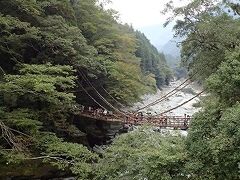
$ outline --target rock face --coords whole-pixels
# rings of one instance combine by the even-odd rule
[[[63,132],[60,134],[69,140],[69,141],[78,143],[82,143],[92,149],[95,146],[107,145],[107,144],[111,143],[115,136],[120,133],[127,132],[127,129],[123,130],[123,124],[120,122],[109,122],[97,120],[89,118],[81,117],[75,117],[74,122],[75,126],[83,133],[72,136],[67,135]],[[6,165],[6,168],[8,168],[8,173],[0,172],[0,178],[12,180],[16,179],[20,180],[31,179],[48,179],[53,180],[57,179],[64,180],[75,179],[71,173],[66,171],[62,171],[40,161],[30,162],[25,164],[21,164],[16,170],[15,166],[10,172],[9,169],[11,169],[10,165]],[[26,172],[22,172],[22,168],[26,170]]]
[[[68,177],[72,177],[73,176],[70,171],[63,171],[59,170],[56,168],[40,161],[41,160],[38,160],[34,161],[29,161],[24,163],[20,163],[18,167],[14,166],[10,164],[6,165],[5,167],[1,167],[0,178],[0,179],[7,180],[31,180],[36,179],[34,180],[46,179],[50,180],[57,179],[59,180],[64,179]]]
[[[93,147],[96,145],[105,145],[111,143],[114,137],[118,134],[123,132],[123,124],[120,122],[109,122],[97,120],[91,118],[81,117],[76,117],[74,121],[74,123],[78,129],[85,133],[86,135],[89,147]]]

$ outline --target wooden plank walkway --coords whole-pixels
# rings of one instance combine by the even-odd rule
[[[113,122],[117,122],[122,123],[122,124],[127,126],[138,125],[150,125],[162,128],[184,129],[189,129],[189,122],[193,119],[189,116],[157,116],[145,115],[147,116],[142,115],[142,113],[139,114],[129,113],[125,116],[124,116],[120,114],[116,114],[111,112],[105,112],[101,111],[99,112],[91,110],[80,111],[79,116],[85,117],[101,121]]]

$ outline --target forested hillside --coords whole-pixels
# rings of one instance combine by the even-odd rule
[[[190,124],[187,137],[183,137],[170,131],[164,134],[153,132],[153,128],[147,129],[139,129],[133,132],[119,137],[115,141],[110,147],[106,149],[102,160],[107,166],[101,167],[106,179],[143,179],[160,180],[164,179],[219,180],[238,180],[240,176],[240,66],[240,6],[239,1],[192,0],[188,5],[176,9],[171,2],[166,6],[166,13],[172,12],[173,16],[168,19],[172,20],[179,17],[174,28],[176,37],[177,35],[184,39],[181,44],[181,56],[182,62],[189,71],[193,79],[200,81],[204,84],[205,95],[200,102],[201,110],[195,114]]]
[[[171,4],[168,4],[167,12],[172,11],[175,17],[180,15],[184,19],[178,20],[174,28],[177,36],[185,38],[182,44],[181,56],[183,62],[195,79],[202,81],[207,95],[201,102],[202,109],[199,113],[195,114],[195,117],[191,123],[186,142],[186,152],[188,159],[185,166],[189,174],[192,179],[239,179],[239,174],[240,168],[239,164],[240,160],[240,107],[239,105],[240,97],[240,6],[239,1],[231,1],[195,0],[186,6],[181,8],[172,8]]]
[[[70,170],[84,179],[90,179],[92,164],[97,161],[98,157],[81,144],[76,144],[74,138],[80,143],[82,132],[71,123],[73,118],[78,113],[80,105],[89,105],[97,107],[101,105],[108,109],[112,110],[102,99],[98,92],[106,99],[114,105],[118,105],[110,96],[116,99],[123,104],[127,105],[139,100],[142,94],[155,92],[157,88],[167,83],[171,74],[167,67],[164,59],[149,42],[145,36],[136,31],[128,25],[118,24],[115,12],[111,10],[104,10],[103,5],[94,0],[0,0],[0,7],[0,113],[1,117],[0,122],[1,129],[0,148],[0,176],[5,175],[26,174],[38,166],[30,167],[36,163],[51,164],[56,166],[60,169]],[[149,47],[146,53],[143,47]],[[12,171],[17,167],[16,172]]]
[[[159,88],[166,84],[169,84],[169,82],[171,78],[171,72],[168,66],[167,65],[165,57],[163,53],[159,53],[157,49],[153,46],[145,36],[144,34],[138,31],[136,31],[136,35],[138,42],[138,47],[136,52],[136,56],[140,58],[141,58],[141,68],[144,74],[147,74],[151,73],[155,78],[157,85],[158,89]]]
[[[175,131],[162,131],[154,127],[139,127],[131,132],[115,137],[112,143],[106,145],[91,147],[85,133],[79,129],[84,127],[84,123],[74,124],[74,120],[80,121],[79,112],[81,105],[99,107],[114,110],[110,105],[119,106],[116,100],[125,106],[138,101],[141,95],[155,91],[164,84],[168,84],[171,74],[163,54],[159,54],[142,33],[134,30],[131,26],[119,24],[115,12],[111,10],[104,10],[103,5],[96,0],[0,0],[0,136],[0,179],[22,179],[70,177],[85,180],[129,180],[133,179],[142,180],[179,180],[183,179],[198,180],[238,180],[240,169],[240,13],[240,4],[236,1],[194,0],[185,6],[176,8],[172,4],[172,0],[167,4],[165,13],[174,15],[168,21],[180,17],[174,28],[175,36],[179,36],[183,40],[181,44],[181,61],[189,71],[190,76],[204,84],[205,97],[200,102],[201,110],[195,114],[189,125],[187,136],[183,136]],[[95,126],[90,126],[89,131],[99,131]],[[95,123],[100,127],[104,124]]]

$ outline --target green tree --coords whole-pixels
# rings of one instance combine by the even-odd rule
[[[170,70],[167,66],[166,64],[166,60],[164,54],[159,53],[157,49],[153,46],[143,33],[136,31],[136,37],[138,41],[138,47],[135,54],[136,54],[137,57],[141,58],[141,65],[140,63],[141,68],[145,75],[146,74],[150,74],[150,73],[154,75],[156,80],[156,84],[158,88],[161,88],[162,85],[168,84],[170,80],[172,75]]]
[[[190,68],[190,72],[197,73],[196,79],[205,80],[204,83],[208,94],[204,101],[202,109],[199,113],[197,113],[191,123],[186,145],[189,159],[186,165],[189,173],[189,177],[193,179],[239,179],[239,131],[238,133],[239,125],[237,119],[239,119],[239,106],[240,78],[239,69],[240,65],[239,46],[239,16],[232,13],[232,10],[235,11],[239,4],[235,3],[229,3],[228,1],[218,2],[208,0],[204,1],[195,0],[184,7],[173,9],[174,15],[183,15],[183,20],[178,20],[175,27],[176,35],[185,36],[186,38],[182,43],[182,61]]]
[[[0,166],[1,172],[12,173],[10,169],[27,167],[29,171],[19,172],[25,175],[35,171],[30,165],[37,161],[46,164],[56,165],[56,167],[77,174],[83,179],[91,179],[94,175],[92,168],[97,159],[96,155],[82,145],[74,143],[74,139],[81,140],[83,133],[72,123],[75,117],[80,118],[77,113],[79,104],[97,106],[84,91],[82,87],[99,102],[109,108],[101,99],[95,89],[112,103],[114,102],[103,89],[104,88],[115,98],[126,105],[139,100],[141,95],[156,91],[156,82],[153,73],[145,73],[141,68],[142,59],[136,56],[138,41],[135,30],[127,25],[118,24],[116,13],[112,10],[106,10],[95,0],[0,0],[0,111],[1,117],[0,122],[1,130],[0,146],[1,166],[10,163],[8,167]],[[162,80],[165,80],[168,72],[164,62],[153,64],[166,70],[161,71]],[[146,63],[152,59],[145,59]],[[92,83],[87,83],[87,79]]]
[[[170,134],[164,135],[158,132],[154,132],[148,128],[141,128],[130,133],[122,135],[116,138],[112,145],[104,150],[102,154],[103,158],[99,162],[97,167],[98,171],[98,175],[96,179],[149,179],[153,180],[158,179],[184,179],[186,178],[184,170],[184,163],[186,160],[186,153],[184,149],[184,138],[177,134],[173,135]]]
[[[71,93],[66,92],[75,87],[75,76],[73,76],[74,70],[69,66],[54,66],[50,64],[42,65],[32,65],[22,64],[19,68],[19,75],[6,75],[0,85],[1,88],[0,93],[1,102],[0,111],[1,116],[0,125],[2,130],[0,154],[1,154],[1,163],[11,166],[18,165],[18,163],[23,163],[30,160],[45,159],[52,164],[64,169],[69,167],[71,165],[72,171],[75,172],[75,168],[82,166],[86,168],[81,170],[81,177],[89,175],[90,171],[89,169],[94,160],[95,156],[82,145],[65,142],[54,135],[51,131],[61,135],[60,132],[65,131],[69,133],[78,134],[80,133],[78,129],[72,127],[68,121],[68,116],[72,116],[74,112],[75,101],[74,100],[75,96]],[[75,159],[69,163],[70,158]]]

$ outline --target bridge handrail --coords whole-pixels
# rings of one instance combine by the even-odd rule
[[[121,114],[115,113],[113,115],[113,112],[104,110],[99,108],[98,109],[94,109],[90,107],[86,107],[88,108],[81,108],[79,112],[80,112],[80,115],[88,117],[106,121],[117,121],[121,122],[125,124],[134,124],[138,125],[147,124],[152,124],[161,127],[165,127],[184,128],[182,127],[188,128],[189,123],[192,118],[191,116],[185,116],[187,115],[181,116],[169,116],[165,115],[159,116],[148,116],[141,114],[142,115],[136,114],[131,114],[125,117],[124,118]]]

